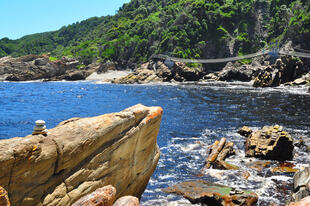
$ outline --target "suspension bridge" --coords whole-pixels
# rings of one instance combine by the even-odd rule
[[[160,54],[154,55],[150,58],[153,59],[159,59],[171,61],[175,62],[192,63],[210,64],[211,63],[222,63],[236,61],[244,59],[248,59],[260,56],[269,55],[274,58],[276,58],[280,56],[285,56],[285,55],[303,58],[310,58],[310,50],[308,53],[306,52],[288,51],[280,50],[276,48],[272,48],[274,49],[266,49],[268,50],[262,49],[262,50],[255,53],[245,55],[241,56],[223,58],[211,59],[188,59],[173,57],[166,55]],[[305,51],[307,50],[302,50]]]

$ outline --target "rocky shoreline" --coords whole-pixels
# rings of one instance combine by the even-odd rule
[[[180,83],[193,82],[200,83],[216,81],[233,82],[233,81],[250,82],[255,87],[273,87],[283,85],[310,85],[310,64],[307,60],[302,61],[296,57],[283,56],[275,60],[270,57],[255,57],[250,64],[241,64],[238,62],[228,62],[220,71],[210,71],[200,68],[189,68],[186,64],[178,62],[164,61],[160,59],[152,59],[145,63],[137,67],[133,71],[125,70],[117,66],[117,64],[112,62],[102,63],[92,63],[86,66],[81,64],[78,60],[64,57],[59,60],[51,61],[47,55],[29,55],[21,57],[14,58],[12,57],[6,57],[0,58],[0,81],[30,81],[35,80],[52,81],[67,80],[65,81],[88,80],[92,80],[100,82],[108,82],[118,84],[142,84],[168,82],[175,83]]]
[[[234,171],[242,177],[244,182],[253,174],[247,168],[252,168],[260,172],[261,178],[266,178],[266,173],[271,173],[279,175],[289,175],[294,183],[291,185],[279,182],[274,182],[280,187],[287,188],[294,192],[290,194],[290,199],[285,199],[285,205],[296,206],[305,206],[310,203],[309,199],[310,191],[310,166],[296,169],[292,163],[294,152],[294,145],[299,149],[304,150],[308,153],[310,148],[301,148],[302,144],[294,140],[289,133],[283,130],[283,127],[276,125],[274,126],[266,126],[261,129],[253,131],[249,127],[245,126],[237,132],[245,138],[245,157],[239,160],[239,166],[245,163],[245,166],[239,167],[229,162],[239,151],[235,150],[233,142],[229,142],[224,138],[216,141],[208,147],[207,152],[208,155],[205,160],[205,164],[201,171],[199,176],[196,181],[190,181],[182,182],[164,189],[163,191],[169,193],[174,193],[182,196],[187,199],[193,204],[220,205],[226,206],[229,205],[256,205],[260,197],[255,191],[248,191],[240,189],[238,186],[234,187],[227,185],[221,185],[216,182],[212,182],[198,178],[203,177],[209,174],[211,169],[213,170],[213,175],[218,172],[219,176],[223,176],[223,171]],[[260,205],[275,205],[271,202],[260,202]],[[251,161],[247,161],[247,158],[252,158]]]

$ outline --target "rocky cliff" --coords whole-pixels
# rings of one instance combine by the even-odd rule
[[[64,57],[59,60],[50,61],[48,56],[44,55],[28,55],[20,57],[14,58],[9,56],[7,57],[0,58],[0,81],[6,80],[7,81],[21,81],[38,80],[42,79],[47,80],[68,80],[72,81],[77,80],[83,80],[93,72],[94,72],[94,68],[87,67],[79,69],[80,61],[73,59]]]
[[[50,129],[47,135],[30,135],[23,138],[18,137],[0,141],[0,185],[7,190],[12,205],[70,205],[83,196],[92,192],[98,188],[108,185],[113,185],[117,190],[117,198],[126,195],[141,196],[157,164],[160,152],[156,142],[156,138],[159,130],[162,113],[161,107],[146,107],[142,105],[137,105],[120,112],[89,118],[74,118],[60,123],[57,127]]]

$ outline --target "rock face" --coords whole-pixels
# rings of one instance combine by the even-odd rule
[[[260,70],[254,81],[253,86],[256,87],[271,87],[278,86],[285,83],[293,81],[301,76],[306,72],[302,70],[303,64],[302,62],[295,58],[291,57],[282,57],[281,59],[277,59],[275,64],[271,66],[269,66],[264,69]]]
[[[294,147],[293,144],[293,140],[290,135],[286,132],[281,129],[283,128],[277,125],[275,126],[266,126],[259,130],[252,132],[246,140],[245,151],[247,157],[257,157],[265,159],[282,161],[287,160],[291,160],[293,157],[293,151]]]
[[[237,190],[234,188],[229,187],[209,182],[202,180],[191,182],[184,182],[168,188],[164,189],[165,192],[171,193],[175,193],[183,196],[189,200],[193,204],[199,203],[209,205],[218,205],[222,206],[237,205],[249,206],[253,205],[258,201],[258,197],[256,193],[245,191]]]
[[[293,178],[294,185],[294,189],[295,193],[293,195],[293,200],[295,201],[299,201],[304,198],[308,196],[310,196],[310,167],[308,167],[296,173],[295,174]],[[309,198],[308,201],[309,203]]]
[[[80,63],[76,59],[64,58],[54,61],[50,61],[48,56],[41,55],[26,55],[28,56],[17,57],[19,58],[8,57],[0,58],[0,80],[13,81],[23,81],[44,79],[47,80],[72,80],[70,81],[79,80],[83,80],[89,75],[93,72],[87,68],[78,70],[77,67]]]
[[[2,187],[0,185],[0,206],[10,206],[10,203],[7,191]]]
[[[116,198],[126,195],[132,195],[138,197],[142,194],[158,162],[160,153],[156,141],[161,121],[162,111],[161,107],[146,107],[142,105],[136,105],[121,112],[109,114],[91,118],[74,118],[60,123],[57,127],[50,129],[47,135],[30,135],[23,138],[14,138],[0,141],[0,184],[8,191],[11,204],[15,206],[39,205],[70,205],[82,197],[106,185],[114,185],[117,191]]]
[[[74,206],[112,206],[114,201],[115,201],[116,195],[116,190],[113,186],[109,185],[101,188],[99,188],[90,194],[83,197],[73,204],[71,205]]]

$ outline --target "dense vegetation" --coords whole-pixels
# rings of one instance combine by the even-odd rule
[[[17,56],[33,53],[49,53],[53,56],[73,56],[89,62],[94,60],[105,61],[109,60],[126,63],[137,63],[145,61],[154,53],[168,53],[175,56],[186,58],[209,58],[239,55],[259,50],[273,41],[281,41],[281,44],[291,39],[295,45],[302,44],[302,48],[309,49],[310,29],[310,0],[185,0],[131,0],[131,2],[123,5],[115,16],[96,17],[64,27],[56,31],[25,36],[17,40],[11,40],[7,38],[0,39],[0,56],[12,55]]]

